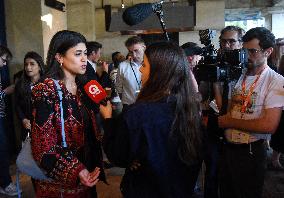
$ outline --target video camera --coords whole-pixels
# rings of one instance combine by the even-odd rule
[[[203,52],[202,55],[204,58],[200,62],[194,69],[194,73],[197,81],[200,82],[200,81],[215,82],[220,81],[224,82],[225,81],[229,82],[235,80],[239,78],[241,74],[243,69],[248,62],[248,55],[247,50],[243,49],[217,51],[212,43],[212,39],[216,36],[216,30],[205,29],[207,30],[199,30],[200,42],[206,46],[202,48]]]

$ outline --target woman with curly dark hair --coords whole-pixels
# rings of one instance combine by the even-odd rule
[[[174,43],[162,42],[150,45],[145,51],[144,62],[140,69],[142,84],[142,88],[138,96],[136,103],[120,116],[117,119],[111,118],[111,107],[109,103],[106,107],[101,106],[101,114],[106,119],[104,125],[105,129],[104,144],[105,151],[109,159],[112,163],[122,167],[127,167],[121,185],[121,191],[125,197],[153,197],[158,198],[177,197],[182,198],[191,196],[195,184],[196,176],[196,164],[200,162],[202,146],[201,120],[199,112],[199,97],[194,86],[187,59],[182,49]]]

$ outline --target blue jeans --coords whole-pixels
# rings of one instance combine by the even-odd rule
[[[0,157],[1,161],[0,166],[0,186],[4,188],[8,186],[11,182],[11,177],[9,172],[10,158],[9,145],[7,135],[6,125],[7,121],[6,121],[5,117],[0,117]]]

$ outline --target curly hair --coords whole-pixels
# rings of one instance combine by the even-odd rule
[[[254,39],[258,39],[259,41],[259,45],[262,49],[266,49],[272,47],[274,47],[276,43],[275,38],[275,37],[272,32],[267,29],[263,27],[255,27],[257,28],[253,28],[248,31],[247,32],[243,37],[243,42],[247,42],[252,40]]]

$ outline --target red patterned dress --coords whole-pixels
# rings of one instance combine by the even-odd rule
[[[33,116],[32,127],[32,141],[31,143],[33,156],[41,168],[47,172],[47,175],[54,180],[51,182],[35,180],[35,186],[36,196],[42,198],[56,198],[60,197],[69,198],[81,198],[88,197],[88,188],[80,184],[78,177],[79,172],[87,167],[81,162],[84,161],[85,154],[84,149],[86,136],[85,134],[84,117],[82,114],[82,110],[84,107],[81,102],[81,94],[79,90],[76,96],[69,93],[61,80],[59,83],[63,92],[63,99],[64,121],[66,140],[68,147],[68,152],[61,147],[62,143],[60,113],[59,97],[54,83],[52,79],[47,79],[42,83],[40,83],[35,86],[32,91],[32,98],[33,108],[32,112]],[[94,113],[87,109],[91,121],[92,129],[95,133],[95,141],[100,142],[101,137],[96,128]],[[93,152],[101,156],[101,151],[98,145],[98,150]],[[100,161],[95,165],[100,167],[101,163],[101,157],[95,157]]]

